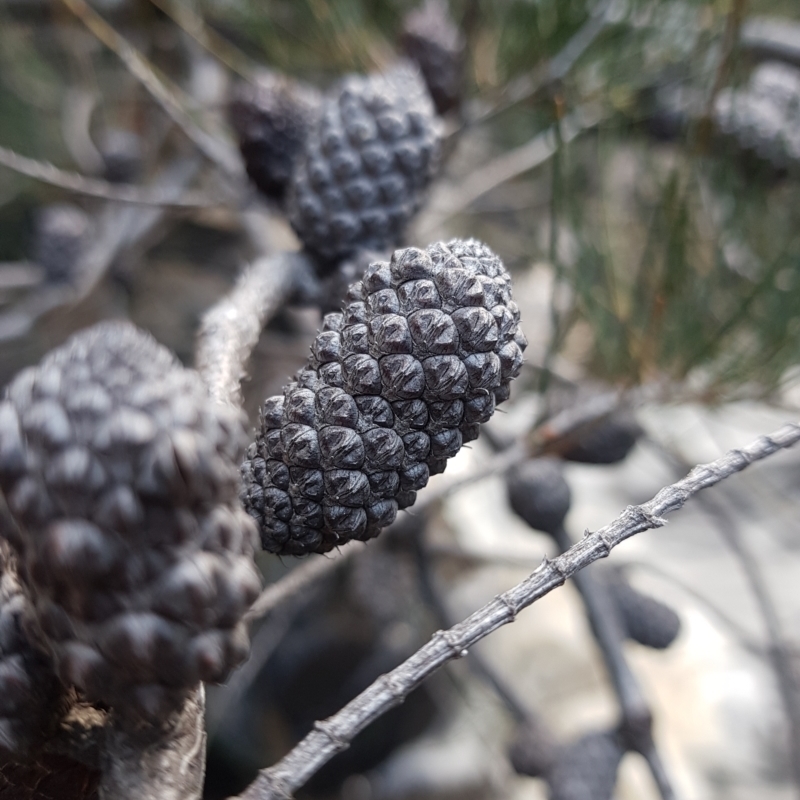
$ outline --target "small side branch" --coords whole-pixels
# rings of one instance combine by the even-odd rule
[[[750,465],[800,441],[800,425],[788,424],[770,435],[761,437],[743,449],[730,451],[716,461],[695,467],[685,478],[659,491],[653,499],[642,505],[628,507],[615,521],[593,533],[589,533],[565,553],[552,560],[546,560],[526,579],[448,630],[439,632],[424,646],[398,667],[380,678],[332,717],[316,724],[312,732],[281,760],[261,774],[241,796],[239,800],[285,800],[336,754],[346,749],[357,734],[391,708],[402,702],[414,688],[450,660],[465,655],[473,645],[500,627],[513,621],[518,613],[563,583],[587,565],[608,555],[614,547],[637,533],[664,525],[663,515],[678,510],[696,493],[720,482]]]

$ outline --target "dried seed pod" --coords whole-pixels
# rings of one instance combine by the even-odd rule
[[[291,176],[295,161],[319,115],[321,97],[315,88],[269,70],[263,70],[257,74],[252,82],[242,82],[234,90],[228,109],[229,119],[239,139],[239,145],[249,177],[262,193],[277,200],[282,200]]]
[[[404,20],[401,41],[405,54],[419,65],[429,91],[439,114],[444,114],[458,107],[463,97],[463,78],[465,55],[465,39],[451,18],[445,0],[426,0],[423,4],[409,13]]]
[[[8,544],[0,538],[0,762],[3,756],[19,756],[46,735],[54,718],[54,703],[58,695],[59,686],[51,661],[42,645],[34,635],[35,628],[33,606],[18,576],[16,560]]]
[[[66,204],[56,204],[41,208],[36,215],[33,248],[33,258],[44,270],[49,280],[56,282],[69,281],[73,276],[90,230],[89,217],[78,207]]]
[[[287,199],[288,216],[295,230],[308,249],[323,260],[332,261],[345,258],[360,248],[382,250],[397,244],[408,221],[418,209],[439,162],[440,126],[426,90],[417,72],[403,65],[383,75],[347,77],[324,101],[319,120],[309,135],[293,174]]]
[[[672,608],[657,600],[639,592],[630,585],[622,574],[615,572],[608,576],[609,591],[619,611],[621,621],[627,637],[645,646],[657,649],[665,649],[672,644],[680,632],[680,618]]]
[[[242,617],[260,589],[252,558],[256,538],[254,524],[237,503],[238,481],[237,459],[244,434],[240,413],[212,403],[198,374],[181,366],[170,352],[127,322],[102,323],[77,335],[12,381],[0,406],[0,484],[21,534],[18,542],[22,572],[35,600],[37,618],[63,682],[79,687],[91,700],[157,718],[176,706],[199,680],[218,681],[246,655],[247,636]]]
[[[562,526],[571,504],[571,492],[559,460],[552,458],[541,458],[526,461],[508,471],[506,481],[509,502],[513,511],[533,528],[552,535]]]
[[[611,464],[623,461],[633,448],[643,432],[632,413],[628,411],[620,411],[590,427],[576,438],[561,455],[565,460],[590,464]]]
[[[547,777],[550,788],[550,800],[608,800],[612,797],[617,777],[617,773],[624,751],[617,735],[612,732],[594,732],[584,736],[562,750]]]
[[[546,774],[552,766],[556,757],[556,745],[553,739],[537,720],[528,720],[518,726],[514,738],[509,747],[508,754],[511,765],[518,774],[534,777],[539,777]]]
[[[325,552],[351,539],[369,539],[394,520],[397,510],[411,505],[432,474],[443,471],[447,459],[477,435],[478,426],[492,415],[495,403],[507,398],[509,381],[518,374],[526,341],[519,327],[519,310],[511,298],[510,277],[499,259],[483,243],[457,240],[431,245],[425,251],[414,248],[396,250],[390,262],[374,262],[348,293],[349,301],[341,313],[328,314],[312,347],[311,360],[279,396],[266,399],[261,414],[261,429],[243,464],[243,503],[260,525],[263,546],[271,552],[294,554]],[[477,310],[482,325],[458,327]],[[476,355],[491,366],[478,368],[473,362]]]

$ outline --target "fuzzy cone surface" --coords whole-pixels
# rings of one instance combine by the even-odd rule
[[[404,20],[402,36],[402,45],[407,56],[418,64],[439,114],[444,114],[458,107],[462,101],[465,46],[465,39],[451,18],[445,0],[427,0],[424,4],[410,12]]]
[[[310,132],[318,119],[322,98],[315,89],[268,70],[258,74],[253,82],[243,83],[236,87],[229,105],[229,117],[239,139],[239,145],[249,177],[262,193],[277,200],[282,199],[292,174],[295,160],[299,155]]]
[[[295,167],[287,199],[288,216],[293,227],[307,248],[324,260],[331,261],[346,257],[359,249],[383,250],[398,244],[407,223],[420,207],[440,160],[440,126],[429,95],[417,71],[404,64],[383,75],[349,76],[324,101],[319,121],[308,137],[301,157]]]
[[[242,617],[261,587],[251,558],[256,541],[254,525],[238,504],[238,457],[244,434],[239,412],[213,404],[198,374],[182,367],[174,356],[148,335],[126,322],[103,323],[80,333],[13,380],[0,407],[0,484],[21,534],[11,540],[20,555],[20,572],[34,599],[39,626],[48,643],[63,682],[77,686],[92,700],[150,717],[163,717],[199,680],[219,681],[246,656],[248,641]]]
[[[0,758],[21,754],[46,732],[51,703],[58,695],[58,685],[49,657],[41,644],[32,639],[29,632],[34,614],[32,604],[18,576],[15,558],[7,542],[0,540]]]
[[[390,262],[374,262],[350,291],[343,312],[329,314],[313,343],[311,359],[279,396],[268,398],[262,407],[260,431],[243,464],[243,503],[260,525],[263,547],[272,552],[298,555],[310,552],[325,552],[352,539],[367,540],[394,521],[397,511],[413,504],[418,490],[426,485],[430,475],[444,471],[447,460],[478,435],[478,428],[509,395],[509,381],[519,373],[526,341],[519,327],[519,310],[511,298],[511,279],[499,258],[481,242],[458,240],[430,245],[426,250],[410,248],[395,251]]]

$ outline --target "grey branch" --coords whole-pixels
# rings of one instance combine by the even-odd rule
[[[205,314],[201,323],[196,348],[196,366],[203,376],[213,397],[220,402],[237,405],[241,403],[240,383],[246,373],[247,361],[264,325],[287,301],[295,287],[295,272],[307,267],[307,257],[301,253],[282,253],[256,261],[242,273],[232,291]]]
[[[0,147],[0,164],[9,169],[36,180],[76,193],[116,202],[138,205],[154,206],[185,209],[217,207],[227,204],[222,198],[215,198],[201,192],[187,191],[176,197],[174,189],[170,187],[154,187],[114,184],[98,179],[61,169],[48,162],[29,158],[4,147]]]
[[[391,708],[402,702],[414,688],[450,660],[461,657],[480,640],[504,625],[513,622],[519,612],[559,586],[585,566],[608,555],[614,547],[637,533],[665,525],[663,515],[678,510],[696,493],[720,482],[750,465],[800,441],[800,425],[788,424],[769,435],[763,436],[744,448],[732,450],[714,462],[696,467],[683,479],[662,489],[648,503],[629,507],[613,522],[585,537],[560,556],[543,562],[527,579],[484,606],[462,622],[445,631],[438,631],[430,641],[397,668],[382,676],[332,717],[317,723],[311,733],[281,760],[261,773],[239,798],[243,800],[286,800],[331,758],[346,749],[357,734]]]

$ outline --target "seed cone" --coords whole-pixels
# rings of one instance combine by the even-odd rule
[[[641,593],[632,587],[621,574],[611,574],[608,579],[609,591],[620,613],[620,618],[627,637],[643,645],[656,649],[665,649],[672,644],[680,632],[680,618],[672,608],[657,600]]]
[[[32,604],[18,576],[15,558],[8,543],[0,539],[0,759],[21,754],[46,733],[52,704],[58,693],[58,683],[50,660],[40,643],[30,637],[34,614]]]
[[[513,511],[533,528],[552,535],[560,528],[570,508],[571,500],[571,492],[568,484],[564,477],[560,462],[552,457],[528,460],[508,471],[506,480],[509,502]]]
[[[616,734],[608,732],[594,732],[584,736],[564,749],[556,761],[548,776],[550,787],[550,800],[611,800],[616,782],[617,771],[624,752]]]
[[[228,108],[230,122],[238,135],[240,148],[249,177],[263,194],[277,200],[282,199],[292,174],[294,163],[319,115],[321,98],[314,88],[269,70],[258,73],[253,83],[242,82],[235,89]]]
[[[287,199],[288,216],[295,230],[308,249],[324,260],[331,261],[346,257],[360,248],[383,250],[398,244],[406,224],[419,207],[439,163],[440,137],[439,127],[430,98],[417,72],[409,67],[401,66],[384,75],[347,77],[324,102],[319,121],[310,134],[294,171]]]
[[[53,654],[60,679],[83,690],[89,699],[158,719],[170,711],[199,680],[218,681],[247,654],[247,634],[241,618],[259,591],[259,582],[251,559],[256,538],[253,523],[237,503],[238,474],[236,465],[244,430],[238,412],[212,404],[197,373],[183,368],[169,351],[129,323],[103,323],[81,333],[13,380],[0,407],[0,484],[21,534],[13,543],[20,553],[21,572],[34,598],[38,622]]]
[[[419,66],[438,113],[444,114],[458,107],[462,101],[465,46],[464,38],[450,16],[445,0],[427,0],[405,17],[401,41],[405,54]]]
[[[478,435],[478,428],[509,395],[509,381],[519,373],[526,341],[519,327],[519,310],[511,298],[510,278],[501,261],[479,241],[455,241],[430,245],[425,252],[414,247],[395,251],[390,262],[374,262],[351,288],[343,313],[328,314],[313,344],[311,360],[280,395],[266,399],[261,412],[261,429],[243,464],[243,503],[260,525],[263,547],[271,552],[293,554],[324,552],[351,539],[368,540],[393,521],[397,511],[413,504],[417,490],[425,486],[430,475],[444,471],[447,459]]]

